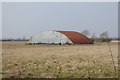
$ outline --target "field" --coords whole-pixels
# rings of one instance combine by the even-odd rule
[[[111,57],[109,47],[107,43],[92,44],[70,45],[49,45],[45,44],[33,45],[26,45],[24,41],[18,42],[20,41],[15,41],[11,42],[3,42],[2,45],[2,71],[3,69],[2,76],[4,78],[86,78],[90,77],[91,78],[113,78],[115,77],[115,73],[117,74],[118,72],[118,70],[115,71],[113,66]],[[116,44],[110,44],[110,46],[112,50],[113,58],[115,63],[116,69],[118,68],[118,45]]]

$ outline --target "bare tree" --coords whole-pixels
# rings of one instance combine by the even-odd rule
[[[23,35],[22,40],[26,40],[26,37],[24,36]]]
[[[83,30],[81,33],[87,36],[91,35],[89,34],[91,33],[87,30]]]
[[[108,38],[108,32],[106,31],[100,34],[100,38]]]

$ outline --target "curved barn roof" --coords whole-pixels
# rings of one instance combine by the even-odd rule
[[[89,39],[89,38],[82,34],[74,31],[55,31],[61,33],[68,37],[74,44],[89,44],[93,42]]]

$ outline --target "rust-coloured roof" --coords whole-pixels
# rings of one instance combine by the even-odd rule
[[[63,34],[69,38],[74,44],[91,44],[92,42],[89,38],[82,34],[74,31],[57,31],[55,32],[59,32]]]

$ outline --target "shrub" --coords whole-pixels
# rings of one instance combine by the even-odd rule
[[[107,38],[92,38],[91,40],[94,42],[109,42],[113,39],[109,38],[105,39]]]

